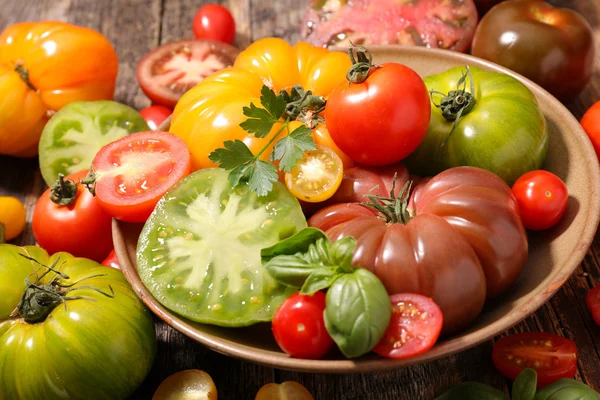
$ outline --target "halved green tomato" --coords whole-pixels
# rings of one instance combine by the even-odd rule
[[[89,168],[97,152],[106,145],[131,133],[140,131],[149,130],[147,123],[135,109],[113,101],[93,101],[91,102],[75,102],[67,105],[53,115],[44,128],[39,145],[39,162],[43,178],[48,186],[52,186],[56,181],[59,173],[67,175]]]
[[[269,195],[259,197],[243,183],[232,189],[228,179],[228,172],[217,167],[197,171],[182,180],[163,196],[143,228],[137,247],[137,264],[141,279],[155,297],[167,308],[191,320],[222,326],[245,326],[264,321],[270,321],[279,305],[295,290],[275,282],[262,266],[260,254],[262,248],[268,247],[306,227],[307,223],[298,200],[278,181]]]

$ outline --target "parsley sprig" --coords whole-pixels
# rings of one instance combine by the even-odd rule
[[[243,114],[249,118],[239,124],[241,128],[259,138],[266,138],[270,133],[275,125],[280,125],[278,130],[273,134],[265,145],[257,154],[253,154],[246,144],[240,140],[233,141],[229,140],[224,142],[224,148],[218,148],[209,154],[209,159],[215,163],[219,164],[219,167],[230,171],[228,178],[231,185],[235,187],[241,182],[247,182],[250,190],[255,192],[259,196],[266,196],[272,189],[274,184],[278,179],[277,168],[271,163],[279,160],[279,169],[284,172],[289,172],[303,155],[304,151],[315,150],[316,145],[311,134],[311,129],[303,125],[291,131],[289,125],[293,118],[285,111],[288,104],[283,93],[278,95],[265,84],[262,88],[260,100],[262,108],[257,106],[252,102],[249,107],[243,107]],[[269,162],[259,159],[262,154],[275,143]],[[279,138],[283,132],[287,133],[283,138]]]

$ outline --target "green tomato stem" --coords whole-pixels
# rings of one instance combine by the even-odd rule
[[[277,138],[281,133],[284,129],[288,128],[289,124],[289,118],[282,123],[282,127],[276,132],[263,148],[255,155],[255,159],[257,160],[270,146]]]
[[[362,83],[367,79],[371,70],[374,66],[372,62],[372,56],[369,50],[365,47],[352,45],[347,51],[352,62],[352,65],[346,75],[346,79],[351,83]]]
[[[75,200],[78,190],[76,183],[69,179],[65,179],[62,173],[58,175],[56,183],[52,186],[50,196],[51,201],[58,205],[65,206],[72,204]]]

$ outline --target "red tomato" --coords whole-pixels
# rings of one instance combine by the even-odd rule
[[[389,296],[392,303],[392,317],[383,339],[374,347],[373,352],[386,357],[399,359],[411,357],[428,351],[436,342],[442,329],[443,321],[442,312],[432,299],[418,294],[397,294]]]
[[[210,40],[180,40],[160,46],[146,54],[140,61],[137,67],[136,76],[141,88],[153,103],[173,109],[182,95],[209,75],[224,68],[231,66],[239,53],[239,49],[227,44]]]
[[[97,200],[82,184],[77,183],[77,193],[73,202],[69,205],[57,205],[50,198],[51,188],[47,189],[38,200],[35,207],[32,222],[32,228],[35,239],[41,247],[51,254],[61,251],[67,252],[77,257],[85,257],[98,262],[102,261],[112,249],[112,234],[111,229],[112,220],[111,216],[104,212]],[[85,170],[68,176],[64,179],[76,182],[85,177],[89,171]]]
[[[144,119],[152,130],[157,130],[158,126],[166,119],[172,114],[172,110],[166,107],[159,105],[153,105],[148,107],[141,110],[140,114]]]
[[[229,44],[233,42],[236,33],[235,20],[227,8],[218,4],[206,4],[199,9],[194,18],[192,29],[195,37],[199,39],[210,39],[215,40]]]
[[[600,284],[591,289],[588,293],[586,300],[587,306],[593,317],[596,324],[600,325]]]
[[[325,327],[323,314],[325,307],[325,294],[320,291],[311,296],[297,293],[287,298],[274,315],[272,323],[272,330],[276,341],[282,350],[293,357],[299,358],[316,359],[320,358],[326,354],[334,343]]]
[[[535,230],[545,230],[555,225],[563,216],[567,206],[568,196],[568,191],[566,186],[560,178],[550,172],[542,170],[535,170],[522,175],[514,184],[512,190],[518,204],[523,224],[526,229]]]
[[[598,101],[590,107],[583,116],[580,123],[583,128],[591,141],[597,156],[600,160],[600,101]]]
[[[370,68],[366,81],[349,73],[350,83],[343,83],[333,90],[328,98],[325,113],[326,125],[333,140],[342,151],[355,162],[370,165],[386,165],[395,163],[405,158],[417,148],[423,140],[429,125],[431,109],[429,94],[423,81],[416,72],[404,65],[393,63],[386,63]],[[353,69],[360,64],[354,64]]]
[[[107,266],[117,269],[121,269],[120,266],[119,261],[117,257],[114,249],[113,249],[106,258],[100,265]]]
[[[176,183],[191,172],[191,160],[190,153],[182,139],[169,133],[156,131],[148,131],[135,133],[124,137],[105,146],[97,154],[92,163],[95,177],[95,194],[102,208],[109,214],[117,219],[128,222],[144,222],[150,215],[160,198]]]
[[[537,373],[537,388],[545,386],[561,378],[573,378],[577,368],[577,353],[576,344],[570,340],[553,334],[541,332],[523,332],[501,338],[494,346],[492,354],[493,363],[498,370],[509,379],[514,380],[520,372],[527,368],[533,368]]]

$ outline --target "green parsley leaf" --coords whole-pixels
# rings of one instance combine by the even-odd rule
[[[283,95],[276,95],[275,92],[265,85],[264,84],[261,90],[261,95],[260,99],[261,103],[266,110],[268,110],[272,117],[276,120],[282,117],[286,107],[286,103]]]
[[[275,144],[274,149],[271,155],[271,161],[281,160],[279,165],[281,170],[288,172],[295,166],[298,159],[302,158],[304,151],[312,150],[316,150],[316,145],[312,136],[311,135],[311,129],[303,125],[301,125],[285,137],[281,139]]]
[[[240,123],[240,127],[259,138],[264,138],[269,134],[273,126],[284,113],[286,105],[283,95],[277,95],[265,85],[262,86],[260,99],[263,108],[258,107],[252,102],[249,107],[243,107],[243,114],[250,118]]]
[[[254,192],[259,196],[265,196],[271,191],[274,183],[278,181],[278,175],[275,166],[268,162],[261,160],[256,160],[252,168],[248,169],[248,177],[249,189]]]
[[[253,165],[253,161],[249,163],[241,164],[235,168],[231,170],[228,176],[228,179],[232,187],[236,187],[240,182],[248,182],[249,175]]]
[[[234,141],[229,140],[224,142],[225,148],[218,148],[209,154],[209,158],[212,162],[220,164],[219,167],[228,170],[233,169],[243,164],[253,161],[255,157],[245,143],[237,139]]]

